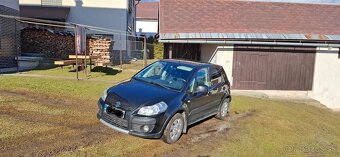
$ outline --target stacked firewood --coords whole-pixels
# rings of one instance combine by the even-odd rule
[[[110,62],[110,52],[112,51],[113,43],[112,39],[108,38],[98,37],[94,38],[88,38],[87,41],[87,49],[89,53],[95,56],[101,56],[101,58],[97,60],[97,62],[102,63],[106,63]]]
[[[56,32],[52,30],[46,29],[26,28],[21,31],[21,44],[22,52],[27,53],[39,53],[46,57],[51,58],[67,59],[70,54],[74,54],[75,52],[75,43],[74,36],[72,33],[62,32]]]

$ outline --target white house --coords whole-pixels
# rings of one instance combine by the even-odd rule
[[[127,33],[131,35],[135,35],[135,0],[19,0],[21,12],[20,16],[26,17],[59,21],[65,22],[69,22],[86,25],[93,26],[114,30],[117,32]],[[121,47],[119,45],[115,44],[113,48],[114,50],[118,50],[121,48],[126,50],[128,42],[124,42],[126,43]],[[115,40],[120,40],[119,36],[115,34]],[[126,36],[122,36],[122,40],[127,41]],[[128,40],[134,40],[133,36]]]

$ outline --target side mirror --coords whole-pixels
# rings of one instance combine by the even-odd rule
[[[204,85],[200,85],[202,86],[198,86],[194,94],[194,95],[198,97],[203,96],[208,94],[208,86]]]

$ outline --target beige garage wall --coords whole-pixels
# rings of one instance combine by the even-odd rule
[[[323,104],[330,108],[335,109],[340,109],[340,59],[338,58],[339,48],[334,48],[330,50],[328,49],[330,48],[317,48],[317,52],[316,56],[315,65],[314,77],[313,90],[307,94],[309,95],[309,96],[319,101]]]
[[[233,45],[224,45],[206,44],[202,44],[201,47],[201,61],[205,62],[209,62],[223,66],[224,69],[227,75],[229,80],[231,83],[232,85],[233,79],[232,75],[233,55]]]

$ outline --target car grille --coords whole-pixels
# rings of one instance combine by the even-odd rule
[[[120,108],[126,111],[132,111],[136,108],[132,106],[134,105],[132,105],[128,104],[127,101],[117,95],[113,93],[111,93],[107,96],[106,103],[109,104],[111,106],[115,107]],[[118,102],[120,103],[120,106],[116,106],[117,101]]]
[[[128,121],[124,119],[120,118],[116,117],[118,116],[108,114],[104,112],[102,112],[102,116],[101,118],[106,122],[112,125],[119,127],[119,128],[128,129]]]

